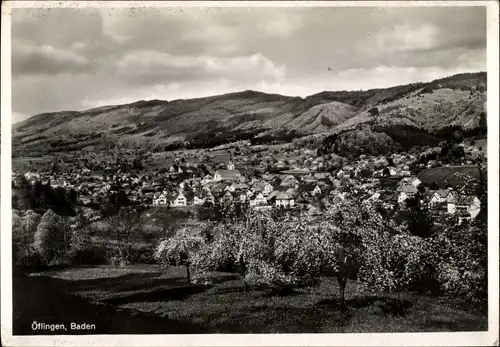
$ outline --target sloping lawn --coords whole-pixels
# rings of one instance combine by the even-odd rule
[[[462,305],[445,298],[430,297],[412,293],[379,294],[371,292],[357,282],[349,282],[346,291],[347,306],[343,312],[339,307],[337,286],[335,278],[324,278],[317,288],[291,290],[278,292],[264,289],[244,291],[242,280],[234,274],[215,273],[211,284],[187,284],[182,268],[167,274],[158,271],[155,265],[122,268],[98,267],[49,272],[46,276],[22,277],[14,281],[14,334],[34,334],[29,327],[33,320],[40,322],[64,322],[79,321],[96,324],[96,334],[145,333],[315,333],[323,332],[338,333],[364,332],[475,331],[487,329],[487,315],[478,311],[466,311]]]

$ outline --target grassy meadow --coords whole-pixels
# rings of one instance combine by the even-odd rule
[[[415,332],[477,331],[487,329],[487,314],[444,297],[432,297],[412,292],[402,292],[390,294],[372,292],[356,281],[349,281],[346,290],[346,310],[340,310],[337,282],[334,277],[323,278],[319,287],[277,291],[263,288],[244,291],[242,279],[238,275],[230,273],[214,273],[209,283],[187,284],[184,268],[174,268],[166,273],[154,264],[122,267],[101,266],[54,270],[42,273],[36,276],[16,275],[14,279],[14,334],[21,335],[35,334],[30,327],[33,320],[49,323],[85,322],[96,326],[95,334],[239,333],[320,333]]]

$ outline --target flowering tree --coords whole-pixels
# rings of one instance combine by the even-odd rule
[[[41,219],[40,215],[31,210],[27,210],[24,215],[14,214],[12,224],[12,240],[15,258],[15,261],[20,264],[29,265],[30,260],[35,251],[33,248],[34,236]]]
[[[347,198],[345,199],[335,199],[326,203],[326,209],[323,215],[322,228],[329,231],[323,237],[328,239],[322,243],[326,245],[325,252],[327,261],[341,265],[336,252],[339,248],[346,252],[350,262],[351,274],[355,275],[368,286],[381,290],[399,290],[405,288],[419,278],[424,267],[428,248],[424,240],[416,236],[412,236],[406,229],[405,225],[399,226],[382,216],[380,206],[374,203],[361,204],[355,199]]]
[[[438,283],[442,291],[447,294],[464,297],[470,299],[484,301],[487,296],[487,270],[488,260],[487,243],[488,233],[487,222],[481,218],[477,218],[470,222],[466,222],[458,223],[455,217],[440,221],[444,226],[442,231],[434,235],[429,241],[429,247],[432,251],[431,264],[434,278]]]
[[[64,237],[65,233],[61,217],[49,209],[42,217],[34,235],[34,247],[37,252],[42,258],[47,265],[54,262],[61,261],[65,254],[64,250],[65,242]]]
[[[176,266],[183,265],[186,267],[188,284],[191,280],[190,270],[193,259],[196,255],[196,252],[201,249],[205,241],[199,230],[184,228],[178,231],[171,237],[167,238],[159,243],[154,257],[163,265],[169,266],[172,265]]]

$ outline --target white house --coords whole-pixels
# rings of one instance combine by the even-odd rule
[[[405,177],[400,180],[398,184],[398,187],[401,187],[405,185],[411,185],[416,188],[422,183],[421,180],[414,176],[410,177]]]
[[[448,203],[450,204],[454,203],[455,199],[455,193],[450,189],[441,189],[434,192],[429,202],[429,207],[433,207],[439,204]],[[449,214],[451,210],[452,209],[451,204],[448,210]]]
[[[205,199],[195,195],[193,200],[193,204],[196,205],[203,205],[205,203]]]
[[[213,177],[209,174],[208,174],[201,180],[201,184],[204,185],[205,185],[213,181]]]
[[[205,195],[204,198],[205,202],[210,202],[211,204],[215,204],[215,199],[213,195],[209,190]]]
[[[263,194],[267,196],[268,195],[274,190],[274,188],[271,184],[267,183],[266,183],[263,188]]]
[[[481,203],[478,197],[474,196],[459,195],[454,199],[448,203],[448,213],[454,214],[458,211],[466,211],[470,215],[470,219],[476,218],[480,211],[480,207]]]
[[[292,207],[295,205],[295,201],[293,197],[285,193],[280,193],[280,194],[276,196],[276,203],[275,201],[276,206],[281,207]]]
[[[233,195],[228,191],[226,191],[226,193],[221,197],[221,201],[223,201],[232,202],[234,199]]]
[[[230,185],[228,185],[223,189],[226,191],[228,191],[232,193],[233,192],[236,190],[234,184]]]
[[[253,206],[259,205],[263,205],[267,204],[267,200],[262,193],[258,193],[256,197],[255,198],[250,200],[250,205]]]
[[[313,189],[311,193],[313,197],[314,196],[321,194],[322,192],[319,186],[317,184],[314,189]]]
[[[389,172],[390,176],[394,176],[398,175],[398,172],[396,168],[392,167],[388,167]]]
[[[176,207],[186,206],[187,204],[187,200],[183,193],[182,192],[175,196],[173,200],[171,200],[171,206]]]
[[[167,205],[167,198],[165,194],[163,193],[155,193],[153,197],[153,205],[157,206],[166,205]]]

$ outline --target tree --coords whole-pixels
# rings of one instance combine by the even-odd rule
[[[41,219],[40,215],[31,210],[27,210],[24,215],[13,214],[12,227],[12,237],[13,251],[16,263],[20,265],[30,265],[32,257],[35,252],[33,248],[34,236]]]
[[[46,265],[48,265],[61,262],[65,254],[65,231],[63,228],[63,224],[60,216],[59,216],[49,209],[44,214],[41,219],[34,236],[34,248],[41,257]]]
[[[105,223],[108,225],[114,244],[109,251],[109,260],[113,263],[118,263],[121,267],[129,263],[131,259],[131,252],[135,243],[141,240],[140,229],[141,223],[142,221],[140,215],[137,210],[131,207],[123,207],[118,210],[118,212],[106,218]]]
[[[133,169],[137,170],[141,170],[143,169],[142,158],[140,156],[136,156],[133,162]]]
[[[177,266],[182,265],[186,267],[187,278],[187,282],[191,284],[191,274],[190,272],[192,260],[195,254],[204,244],[204,239],[198,232],[198,230],[182,228],[171,237],[169,237],[160,242],[155,253],[155,257],[162,265],[166,265],[168,267],[172,265]]]
[[[71,205],[75,205],[77,201],[77,195],[76,191],[72,188],[68,190],[66,199]]]
[[[70,246],[69,254],[72,264],[91,264],[95,262],[94,255],[92,245],[92,241],[90,235],[90,231],[89,227],[90,223],[87,217],[83,213],[79,213],[72,221],[70,227],[71,233],[69,246]]]
[[[419,196],[414,198],[407,199],[406,204],[407,205],[406,212],[406,218],[407,226],[408,230],[412,235],[422,237],[429,237],[432,233],[432,229],[433,223],[429,215],[429,211],[426,207],[421,205]]]
[[[431,245],[433,252],[432,262],[434,266],[434,275],[436,279],[445,293],[464,297],[470,299],[484,301],[487,297],[487,265],[488,261],[487,242],[487,230],[486,223],[480,220],[476,220],[470,223],[465,222],[459,225],[455,224],[450,225],[441,232],[436,234],[431,240]]]

